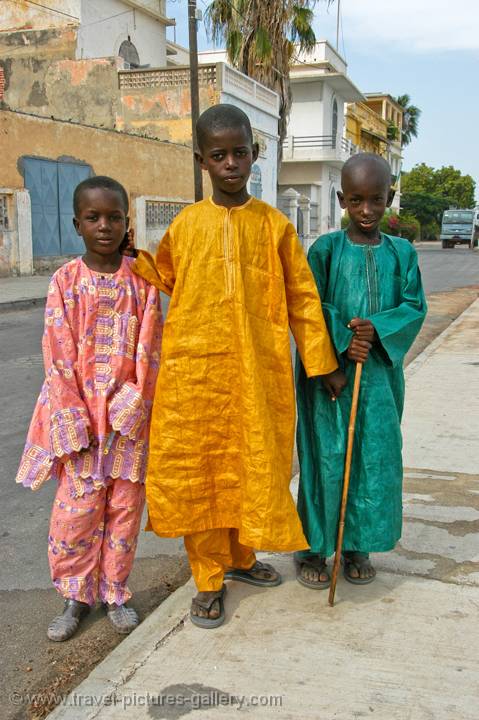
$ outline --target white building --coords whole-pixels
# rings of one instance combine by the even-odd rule
[[[77,45],[77,59],[120,55],[131,67],[148,66],[165,66],[167,61],[166,36],[166,27],[175,24],[175,21],[166,17],[165,0],[102,0],[96,3],[89,0],[79,0],[80,24]]]
[[[86,59],[119,56],[132,67],[145,66],[165,66],[167,62],[166,31],[167,26],[175,25],[175,21],[166,17],[166,0],[50,0],[45,3],[27,3],[14,0],[3,0],[0,25],[3,32],[24,27],[30,29],[63,28],[72,27],[77,30],[77,40],[76,55],[77,59]]]
[[[283,160],[279,177],[279,205],[295,224],[307,248],[311,239],[340,227],[341,215],[336,193],[340,188],[340,172],[344,163],[357,149],[350,141],[345,139],[344,119],[345,103],[363,100],[363,95],[348,77],[346,63],[327,41],[319,41],[312,53],[300,55],[291,71],[292,106],[288,126],[288,132],[283,149]]]

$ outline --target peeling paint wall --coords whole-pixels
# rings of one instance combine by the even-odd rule
[[[118,129],[160,139],[191,144],[191,103],[189,86],[167,87],[169,88],[149,87],[124,90],[121,95],[116,123]],[[220,93],[213,82],[199,88],[200,113],[220,101]]]
[[[2,107],[65,120],[69,120],[99,127],[114,128],[119,97],[117,72],[120,61],[116,58],[104,58],[75,61],[76,31],[72,29],[65,30],[53,29],[47,30],[0,34],[0,68],[3,72],[4,80]]]
[[[78,22],[80,15],[80,0],[50,0],[44,3],[40,2],[34,5],[24,0],[2,0],[1,6],[0,31],[7,31],[25,29],[34,29],[50,27],[63,27]]]

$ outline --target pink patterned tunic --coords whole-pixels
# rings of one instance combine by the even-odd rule
[[[158,293],[157,289],[131,271],[132,259],[124,257],[120,268],[114,275],[91,271],[80,258],[68,262],[53,275],[49,288],[45,316],[45,329],[42,341],[46,378],[36,405],[16,481],[35,490],[51,477],[59,479],[64,468],[72,497],[79,497],[106,486],[108,478],[144,483],[147,452],[149,416],[159,364],[162,324]],[[97,442],[97,446],[89,446],[92,438]]]

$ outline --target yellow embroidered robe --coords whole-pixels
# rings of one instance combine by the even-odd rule
[[[152,415],[146,488],[151,527],[161,536],[179,536],[216,528],[238,528],[240,543],[263,550],[292,551],[308,547],[289,489],[294,437],[295,413],[294,389],[289,337],[290,326],[308,377],[332,372],[338,364],[325,324],[317,288],[293,226],[281,212],[252,197],[243,205],[228,210],[209,199],[184,209],[173,222],[159,245],[155,260],[146,253],[140,253],[133,269],[172,297],[163,334],[162,356]]]

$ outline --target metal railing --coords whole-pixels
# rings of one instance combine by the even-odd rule
[[[339,136],[329,135],[318,135],[314,136],[288,136],[283,143],[283,150],[288,152],[288,156],[294,156],[295,149],[329,149],[339,151],[351,155],[357,153],[357,147],[349,140]]]

